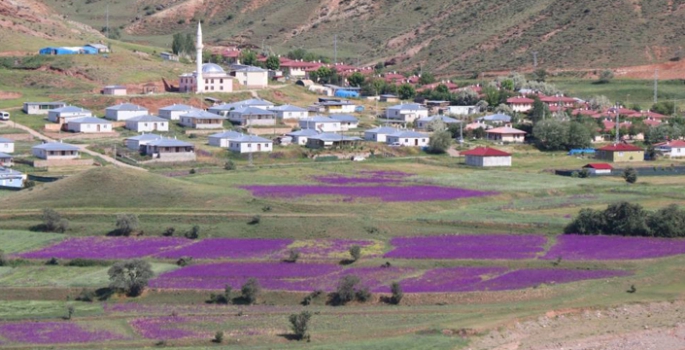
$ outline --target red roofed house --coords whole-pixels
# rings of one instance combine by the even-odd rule
[[[561,95],[558,96],[544,96],[540,97],[541,101],[549,106],[561,106],[565,107],[570,108],[574,108],[577,102],[575,98],[568,97]]]
[[[642,148],[623,143],[618,143],[605,146],[596,150],[595,158],[613,162],[636,162],[644,160],[644,151]]]
[[[655,149],[672,158],[685,157],[685,141],[681,140],[673,140],[671,141],[655,144]]]
[[[592,174],[610,174],[613,169],[613,168],[610,164],[606,163],[590,163],[586,165],[581,168],[586,169]]]
[[[510,127],[500,127],[486,130],[488,140],[505,142],[522,143],[524,142],[524,138],[527,133],[524,131]]]
[[[505,166],[509,167],[512,163],[512,159],[511,154],[493,148],[485,147],[477,147],[477,148],[460,153],[466,157],[466,164],[473,166],[484,167]]]
[[[519,96],[517,97],[511,97],[506,101],[511,107],[514,112],[522,112],[524,113],[530,111],[533,107],[534,100],[526,97]]]

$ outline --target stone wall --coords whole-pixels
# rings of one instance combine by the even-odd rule
[[[55,160],[37,160],[33,161],[33,166],[38,168],[47,167],[54,167],[77,166],[86,166],[93,165],[93,159],[57,159]]]

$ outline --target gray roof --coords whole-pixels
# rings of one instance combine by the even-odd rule
[[[122,85],[108,85],[103,88],[123,89],[126,89],[126,87]]]
[[[189,117],[195,119],[225,119],[225,118],[216,114],[207,112],[202,110],[195,110],[188,113],[181,115],[181,117]]]
[[[329,133],[323,133],[321,134],[309,137],[309,139],[315,139],[325,141],[361,141],[362,139],[358,137],[354,137],[346,136],[341,134]]]
[[[230,141],[237,142],[241,142],[239,143],[246,142],[251,142],[268,143],[272,143],[272,140],[271,140],[261,137],[253,135],[241,135],[241,137],[234,139]]]
[[[365,131],[367,132],[381,134],[393,134],[398,133],[401,131],[399,129],[391,127],[378,127],[371,129]]]
[[[284,111],[301,112],[305,112],[308,110],[297,106],[289,105],[282,105],[280,106],[274,107],[270,110],[275,111]]]
[[[0,143],[15,143],[15,141],[10,139],[0,137]]]
[[[234,110],[229,113],[234,113],[252,115],[268,115],[272,116],[276,114],[275,113],[261,108],[253,107],[242,107]]]
[[[0,168],[0,176],[6,177],[11,176],[23,176],[23,173],[20,172],[12,169],[1,167]]]
[[[14,158],[12,157],[14,156],[4,153],[0,152],[0,159]]]
[[[147,111],[147,109],[141,106],[129,103],[123,103],[118,105],[107,107],[106,110],[128,111],[138,111],[143,110]]]
[[[81,124],[92,124],[96,123],[101,124],[110,124],[112,123],[108,121],[100,118],[90,117],[83,117],[85,118],[80,118],[69,121],[68,123]]]
[[[235,131],[232,131],[228,130],[230,131],[225,131],[223,132],[210,135],[208,136],[211,138],[234,139],[238,138],[242,136],[243,136],[243,134]]]
[[[320,133],[314,129],[302,129],[300,130],[291,132],[286,134],[286,135],[293,136],[312,136],[317,135]]]
[[[235,103],[237,104],[245,106],[273,106],[275,105],[271,102],[266,100],[260,99],[247,99],[249,100],[245,100],[237,102]]]
[[[396,110],[427,110],[425,107],[419,104],[415,103],[411,103],[407,104],[402,104],[389,107],[387,108],[389,109]]]
[[[226,103],[228,104],[223,104],[210,107],[208,110],[211,111],[228,111],[233,110],[239,108],[243,106],[243,104],[239,103]]]
[[[318,105],[321,106],[331,106],[348,105],[352,105],[354,104],[349,101],[321,101],[323,102],[318,102]]]
[[[267,70],[258,67],[252,66],[247,66],[240,68],[236,69],[237,72],[267,72]]]
[[[182,147],[193,146],[193,144],[188,142],[182,141],[175,139],[158,139],[147,144],[151,146],[166,147]]]
[[[30,105],[66,105],[66,103],[64,102],[25,102],[25,104]]]
[[[66,106],[64,107],[58,108],[50,110],[51,111],[61,113],[65,113],[84,112],[91,113],[91,111],[80,107],[72,106]]]
[[[479,118],[478,119],[478,120],[491,121],[495,121],[510,122],[511,120],[511,116],[504,114],[499,113],[497,114],[489,115]]]
[[[182,104],[174,104],[174,105],[163,107],[159,109],[160,111],[164,110],[165,111],[186,111],[199,110],[199,109],[188,105]]]
[[[428,135],[421,133],[413,131],[402,131],[397,133],[391,134],[388,136],[403,138],[424,138],[428,137]]]
[[[330,118],[338,121],[347,122],[358,122],[358,119],[355,117],[351,115],[331,115]]]
[[[161,139],[162,137],[161,135],[153,134],[142,134],[140,135],[135,136],[131,137],[125,139],[128,140],[135,140],[139,141],[148,140],[152,140]]]
[[[445,123],[448,124],[455,123],[459,123],[462,121],[443,115],[432,115],[434,116],[424,117],[419,119],[419,121],[424,122],[432,122],[437,119],[437,120],[441,120]]]
[[[39,145],[33,146],[32,149],[40,149],[50,151],[77,151],[80,149],[79,148],[70,144],[67,144],[59,142],[47,142],[49,143],[44,143]]]
[[[304,119],[300,119],[299,124],[307,124],[308,122],[321,123],[336,123],[340,121],[330,118],[332,117],[320,116],[314,116]]]
[[[90,46],[98,49],[105,50],[103,49],[108,49],[108,46],[101,44],[94,43],[90,43],[85,46]]]
[[[137,122],[166,122],[169,120],[152,115],[142,115],[144,116],[139,116],[131,118],[126,120],[126,122],[132,121]]]

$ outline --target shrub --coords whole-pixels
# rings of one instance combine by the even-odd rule
[[[306,296],[303,300],[301,304],[305,306],[310,305],[313,299],[317,298],[324,293],[320,290],[315,290],[315,291]]]
[[[96,296],[95,292],[85,288],[81,290],[81,291],[75,300],[79,301],[88,302],[92,302],[95,300]]]
[[[62,233],[68,230],[69,221],[61,217],[61,215],[53,209],[48,208],[43,210],[42,217],[44,227],[46,231],[51,232],[58,232]]]
[[[283,261],[290,263],[294,263],[298,260],[300,255],[299,251],[292,249],[289,252],[289,256]]]
[[[197,239],[199,238],[200,230],[200,226],[198,225],[194,225],[191,229],[191,230],[185,233],[185,237],[189,239]]]
[[[246,282],[241,288],[241,295],[243,299],[249,304],[254,304],[256,301],[260,292],[261,292],[261,287],[258,281],[254,278],[249,278]]]
[[[360,282],[359,277],[352,275],[347,275],[342,277],[339,282],[335,292],[334,291],[333,299],[334,303],[339,305],[343,305],[355,299],[357,286]]]
[[[6,266],[8,262],[7,261],[4,251],[1,248],[0,251],[0,266]]]
[[[255,225],[259,224],[261,220],[261,216],[257,215],[254,215],[248,222],[249,225]]]
[[[67,320],[71,320],[72,317],[75,311],[75,310],[74,306],[70,305],[67,308],[67,316],[66,318]]]
[[[116,224],[116,228],[115,233],[121,236],[128,236],[139,228],[139,222],[138,217],[134,214],[117,214]]]
[[[356,299],[361,302],[365,302],[370,300],[371,298],[371,294],[368,287],[365,287],[358,289],[355,294]]]
[[[184,256],[184,257],[179,258],[176,263],[177,265],[182,267],[186,266],[192,261],[192,257],[188,257]]]
[[[216,343],[222,343],[224,338],[224,333],[221,331],[217,331],[215,334],[214,338],[212,341]]]
[[[634,168],[630,167],[626,167],[628,168],[625,168],[622,174],[623,179],[628,183],[632,184],[636,182],[637,180],[637,172]]]
[[[361,257],[361,247],[358,245],[352,245],[354,246],[350,247],[349,252],[351,256],[353,261],[356,261],[360,259]]]
[[[401,285],[397,282],[393,282],[391,285],[391,292],[392,294],[390,300],[391,303],[396,305],[400,304],[401,301],[403,297],[403,291]]]
[[[196,170],[195,168],[191,168],[189,172],[189,174],[196,174]]]
[[[108,271],[108,275],[110,280],[110,288],[112,288],[123,292],[130,296],[137,296],[141,294],[148,283],[149,279],[154,276],[150,263],[146,261],[138,259],[133,260],[129,260],[115,263]]]
[[[175,228],[173,227],[169,227],[161,234],[164,236],[169,237],[173,236],[175,232]]]
[[[309,339],[308,331],[309,329],[309,322],[311,318],[312,314],[308,311],[304,311],[298,314],[291,314],[289,318],[292,330],[296,339],[298,340]]]
[[[429,144],[429,149],[431,153],[438,153],[436,154],[444,153],[451,146],[452,140],[452,134],[448,131],[444,130],[442,131],[436,132],[430,137]]]
[[[614,75],[612,71],[610,70],[605,70],[600,73],[597,83],[604,84],[609,83],[614,77]]]
[[[224,292],[224,297],[226,301],[226,304],[230,304],[232,299],[231,300],[232,288],[230,285],[225,285]]]
[[[580,209],[578,216],[570,223],[565,227],[564,232],[568,234],[575,233],[579,234],[592,235],[601,234],[604,230],[605,224],[603,212],[589,208]]]
[[[109,262],[105,261],[90,259],[77,258],[69,261],[66,265],[67,266],[79,267],[100,266],[109,266]]]
[[[224,169],[228,171],[235,170],[236,168],[236,167],[233,161],[229,160],[225,163],[224,168]]]
[[[54,257],[52,257],[45,263],[45,265],[56,266],[54,265],[59,265],[59,261]]]

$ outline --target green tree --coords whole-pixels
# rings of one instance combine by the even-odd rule
[[[241,288],[242,298],[249,304],[253,304],[256,302],[259,295],[261,291],[261,287],[258,281],[254,278],[249,278]]]
[[[482,91],[483,95],[485,96],[485,100],[488,104],[490,106],[495,106],[499,105],[500,101],[500,92],[496,87],[492,86],[486,86]]]
[[[110,288],[118,290],[125,293],[130,296],[139,296],[147,285],[149,280],[154,276],[150,263],[143,260],[137,259],[135,260],[128,260],[115,263],[108,271],[109,281],[110,279]]]
[[[178,55],[184,52],[185,48],[185,38],[181,33],[177,33],[172,35],[172,43],[171,47],[174,54]]]
[[[637,172],[634,168],[630,167],[626,167],[623,172],[622,176],[626,182],[632,184],[636,182],[637,180]]]
[[[670,115],[674,114],[675,108],[674,103],[671,101],[661,101],[652,105],[651,110],[657,113],[665,115]]]
[[[536,123],[532,132],[536,145],[539,149],[551,151],[564,149],[568,141],[569,129],[566,123],[564,123],[555,119],[549,119]]]
[[[416,92],[413,86],[409,84],[405,83],[400,86],[398,90],[398,97],[403,100],[410,100],[414,98],[416,94]]]
[[[443,153],[447,151],[451,145],[452,141],[452,133],[446,130],[442,131],[436,132],[430,137],[429,144],[429,148],[430,152],[435,153]]]
[[[590,107],[594,110],[601,110],[612,106],[612,102],[606,96],[602,95],[595,95],[588,101],[590,105]]]
[[[614,77],[614,73],[610,70],[604,70],[599,74],[599,78],[597,82],[597,83],[604,84],[610,83],[610,82]]]
[[[436,80],[433,74],[428,72],[424,72],[426,73],[421,74],[421,78],[420,76],[418,83],[421,85],[425,85],[434,83]]]
[[[530,115],[530,119],[534,124],[539,122],[545,119],[551,115],[550,111],[548,106],[539,99],[539,97],[535,96],[534,101]]]
[[[349,248],[349,252],[351,257],[353,261],[356,261],[360,259],[361,257],[361,247],[358,245],[354,245]]]
[[[184,47],[183,52],[192,57],[193,54],[196,50],[196,45],[192,34],[187,32],[184,42],[183,41]]]
[[[49,232],[58,232],[62,233],[68,230],[69,225],[69,221],[66,219],[61,217],[59,213],[52,209],[48,208],[43,209],[42,215],[43,225],[44,229]]]
[[[289,317],[289,321],[291,325],[291,328],[297,340],[309,339],[309,323],[312,317],[312,313],[308,311],[304,311],[298,314],[291,314]]]
[[[272,55],[266,59],[265,65],[266,63],[266,68],[270,70],[279,70],[280,68],[280,61],[279,57]]]
[[[401,285],[397,282],[393,282],[391,285],[391,295],[392,293],[390,300],[391,303],[396,305],[400,304],[400,303],[403,298],[403,291]]]
[[[474,105],[478,102],[479,96],[477,92],[472,89],[468,88],[460,91],[455,94],[452,102],[456,105],[460,105],[467,106]]]
[[[569,124],[568,133],[567,144],[564,146],[568,149],[581,148],[587,148],[591,146],[593,136],[593,132],[585,123],[574,121]]]
[[[258,61],[257,56],[257,54],[253,51],[249,49],[248,49],[241,51],[240,58],[240,63],[246,65],[252,65],[250,66],[256,65]]]
[[[340,279],[334,294],[334,300],[335,304],[343,305],[355,299],[356,294],[357,290],[356,289],[360,281],[359,277],[352,275],[345,275]]]
[[[602,211],[598,211],[588,208],[580,209],[578,216],[564,228],[564,233],[569,234],[597,235],[603,233],[606,223]]]
[[[0,251],[0,266],[4,266],[7,265],[7,260],[4,252],[1,248]]]
[[[500,82],[500,86],[501,88],[506,90],[513,91],[514,89],[514,81],[510,79],[506,79]]]
[[[606,225],[605,224],[604,234],[615,235],[624,235],[647,236],[651,233],[646,222],[648,214],[641,205],[627,202],[620,202],[609,205],[603,214]]]
[[[548,74],[548,73],[545,69],[539,68],[534,71],[532,75],[533,80],[537,81],[538,82],[543,82],[545,81]]]
[[[122,236],[128,236],[132,233],[137,230],[139,226],[139,222],[138,217],[134,214],[117,214],[115,234]]]
[[[664,208],[658,210],[650,215],[647,221],[649,227],[651,231],[652,235],[663,237],[680,237],[685,236],[685,211],[681,210],[676,204],[672,204]]]
[[[347,79],[350,86],[358,87],[362,87],[364,84],[366,79],[362,73],[358,72],[354,72]]]

